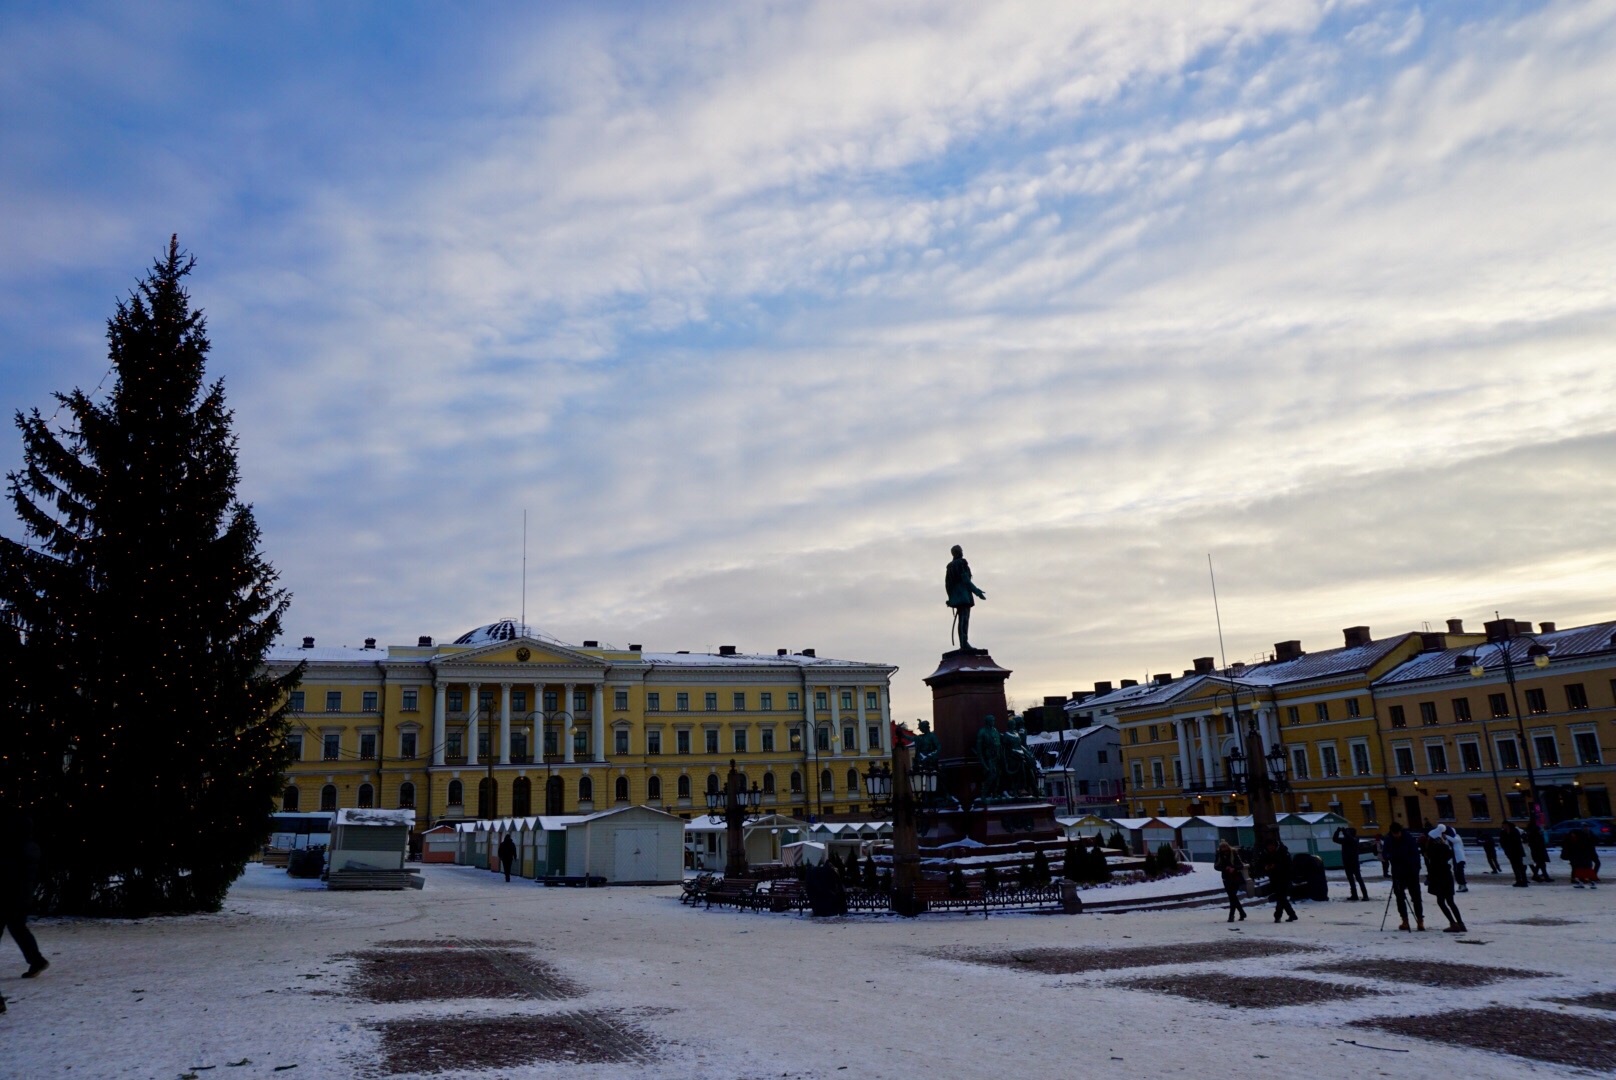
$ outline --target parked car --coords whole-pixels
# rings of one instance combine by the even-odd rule
[[[1545,838],[1551,846],[1563,845],[1573,831],[1579,828],[1587,829],[1592,835],[1597,846],[1609,846],[1616,845],[1616,818],[1607,817],[1570,819],[1556,824],[1545,831]]]

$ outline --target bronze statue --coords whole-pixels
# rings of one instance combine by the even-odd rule
[[[920,734],[914,738],[914,771],[935,771],[939,763],[941,746],[938,736],[932,733],[930,723],[923,719],[919,721]]]
[[[968,633],[971,612],[975,598],[986,599],[985,593],[973,585],[970,568],[959,545],[954,545],[951,550],[953,557],[945,571],[945,587],[948,598],[946,604],[954,609],[958,628],[958,645],[961,650],[969,651]]]
[[[1036,795],[1038,770],[1034,756],[1026,744],[1025,725],[1019,717],[1011,721],[1002,741],[1002,751],[1004,762],[1005,786],[1010,793]]]
[[[982,770],[982,778],[979,798],[984,804],[1004,794],[1003,759],[1001,740],[993,716],[987,715],[976,737],[975,748],[978,762]]]

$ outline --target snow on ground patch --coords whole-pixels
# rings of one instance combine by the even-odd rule
[[[1539,1061],[1607,1072],[1616,1060],[1616,1020],[1586,1017],[1570,1013],[1501,1006],[1476,1010],[1423,1015],[1376,1018],[1354,1021],[1353,1026],[1390,1032],[1424,1040],[1507,1054]]]

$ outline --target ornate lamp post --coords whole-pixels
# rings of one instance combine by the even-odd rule
[[[1505,625],[1503,636],[1496,640],[1482,643],[1493,648],[1493,658],[1501,658],[1515,720],[1518,740],[1518,752],[1527,772],[1529,816],[1531,820],[1543,824],[1545,815],[1541,805],[1532,762],[1531,748],[1527,741],[1519,699],[1511,643],[1518,639],[1531,641],[1524,654],[1538,670],[1549,667],[1551,649],[1538,641],[1535,635],[1514,633]],[[1457,663],[1462,665],[1469,660],[1469,674],[1475,678],[1485,677],[1487,657],[1479,652],[1473,657],[1459,657]]]
[[[750,789],[746,789],[744,779],[737,769],[735,761],[731,759],[726,783],[721,791],[709,792],[707,797],[709,818],[716,823],[723,820],[727,826],[727,854],[725,877],[731,879],[744,877],[748,869],[744,845],[743,825],[749,813],[755,813],[761,804],[762,792],[755,780]]]
[[[546,814],[561,814],[564,810],[564,798],[552,812],[550,804],[550,795],[554,780],[553,766],[557,757],[564,759],[564,750],[559,743],[564,734],[572,713],[568,709],[539,712],[540,720],[540,730],[538,734],[539,750],[546,766],[546,778],[544,808]],[[556,754],[549,751],[548,738],[552,721],[558,722],[559,731]]]
[[[914,893],[920,880],[920,858],[918,848],[919,822],[932,804],[937,788],[938,772],[935,761],[920,762],[911,753],[911,739],[901,726],[893,724],[891,763],[873,763],[865,776],[866,789],[876,809],[888,809],[892,813],[894,866],[891,908],[901,915],[912,916],[919,913]]]
[[[1252,690],[1252,708],[1244,714],[1249,716],[1249,723],[1242,735],[1242,713],[1239,696],[1240,684],[1231,684],[1227,690],[1218,689],[1213,712],[1214,716],[1223,716],[1222,695],[1228,694],[1233,710],[1235,732],[1245,744],[1244,753],[1238,744],[1229,755],[1230,778],[1235,792],[1249,796],[1257,851],[1265,849],[1269,841],[1279,839],[1274,796],[1289,790],[1286,755],[1283,745],[1278,743],[1265,755],[1262,748],[1262,736],[1258,726],[1256,708],[1256,691]]]

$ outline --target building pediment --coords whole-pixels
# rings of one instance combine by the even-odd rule
[[[451,672],[459,668],[508,667],[563,667],[571,669],[586,668],[603,672],[608,665],[601,657],[572,649],[557,642],[519,637],[513,640],[494,642],[439,657],[437,664],[440,672]]]

